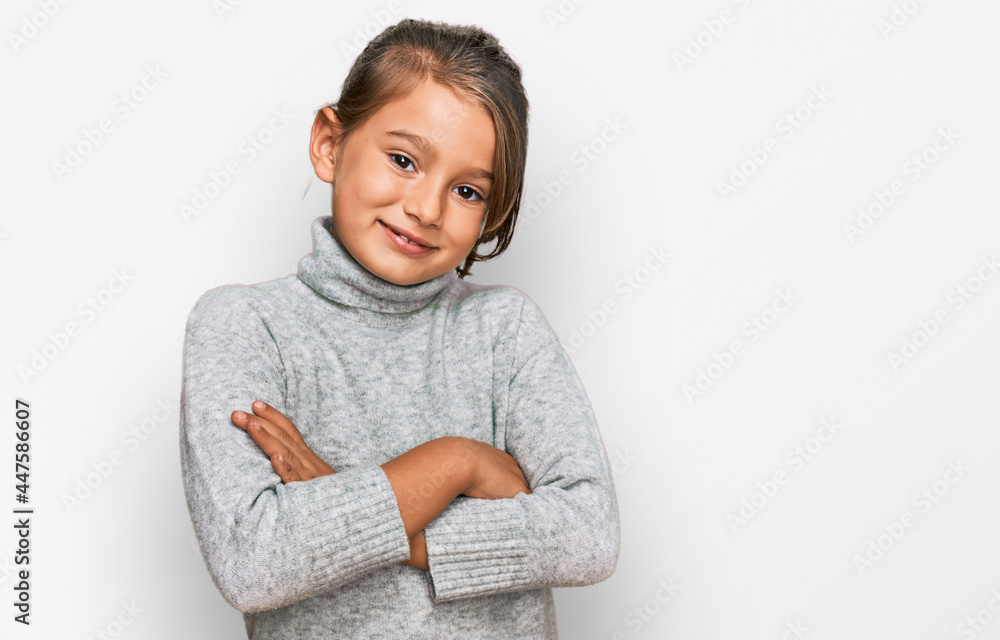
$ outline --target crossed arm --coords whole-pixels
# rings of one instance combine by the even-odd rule
[[[522,471],[511,455],[484,442],[462,437],[453,436],[434,439],[417,446],[380,466],[393,488],[410,545],[410,558],[403,563],[429,571],[424,528],[459,496],[488,499],[511,498],[519,493],[531,493]],[[233,423],[244,430],[269,458],[274,470],[285,484],[308,480],[337,473],[334,469],[311,450],[293,423],[275,408],[259,400],[253,403],[253,415],[238,410],[231,413]]]
[[[194,527],[213,580],[229,604],[243,612],[265,611],[323,593],[390,563],[404,562],[427,570],[434,602],[548,587],[580,586],[605,580],[614,571],[619,549],[618,511],[608,461],[586,392],[569,359],[537,308],[526,300],[515,339],[502,342],[511,373],[498,429],[504,438],[499,448],[467,438],[449,437],[428,441],[385,463],[336,469],[316,456],[283,411],[289,373],[267,325],[242,290],[223,290],[199,303],[186,326],[180,443],[185,492]],[[256,399],[273,401],[278,409],[250,408]],[[248,419],[260,424],[261,430],[250,428],[245,439],[232,425],[248,429]],[[269,464],[260,466],[262,450]],[[247,411],[238,418],[233,409]]]

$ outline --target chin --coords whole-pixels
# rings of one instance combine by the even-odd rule
[[[384,280],[386,280],[394,284],[402,286],[406,286],[415,283],[409,281],[406,279],[402,279],[395,277],[391,277],[379,276]]]
[[[372,272],[382,279],[395,284],[403,286],[414,284],[427,280],[418,275],[413,275],[411,271],[408,275],[406,270],[397,268],[384,268]]]

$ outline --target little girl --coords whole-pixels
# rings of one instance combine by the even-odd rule
[[[510,242],[523,188],[529,110],[519,67],[491,34],[477,28],[403,19],[370,42],[352,66],[337,102],[318,111],[312,130],[309,152],[317,177],[332,184],[332,214],[312,222],[314,252],[300,261],[297,275],[253,285],[219,287],[202,295],[186,325],[180,445],[187,504],[211,576],[228,603],[243,612],[248,636],[253,639],[372,638],[557,638],[552,588],[601,582],[614,572],[619,554],[618,509],[608,460],[587,395],[560,342],[536,304],[519,289],[465,282],[472,263],[500,255]],[[498,246],[484,257],[476,249],[495,240]]]

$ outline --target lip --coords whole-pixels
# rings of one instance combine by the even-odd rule
[[[426,240],[410,232],[404,228],[393,226],[378,220],[381,227],[387,238],[394,246],[403,251],[410,254],[427,254],[435,248],[428,245]],[[397,234],[404,235],[418,244],[411,244],[399,238]]]

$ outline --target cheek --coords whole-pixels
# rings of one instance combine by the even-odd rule
[[[393,174],[391,167],[386,166],[386,162],[378,154],[373,154],[358,164],[356,178],[353,182],[352,197],[358,201],[374,207],[391,205],[401,198],[403,180]]]
[[[381,208],[392,206],[400,201],[402,196],[402,180],[392,174],[391,169],[383,166],[373,159],[366,160],[353,165],[342,177],[335,188],[335,201],[343,210],[352,212],[352,217]]]
[[[462,211],[460,210],[453,213],[452,218],[455,222],[454,229],[454,237],[457,243],[466,246],[470,251],[478,238],[481,225],[483,218],[483,214],[477,214],[470,211]]]
[[[369,198],[371,199],[372,203],[378,206],[386,206],[398,202],[401,198],[403,191],[403,181],[384,168],[373,169],[368,181]]]

